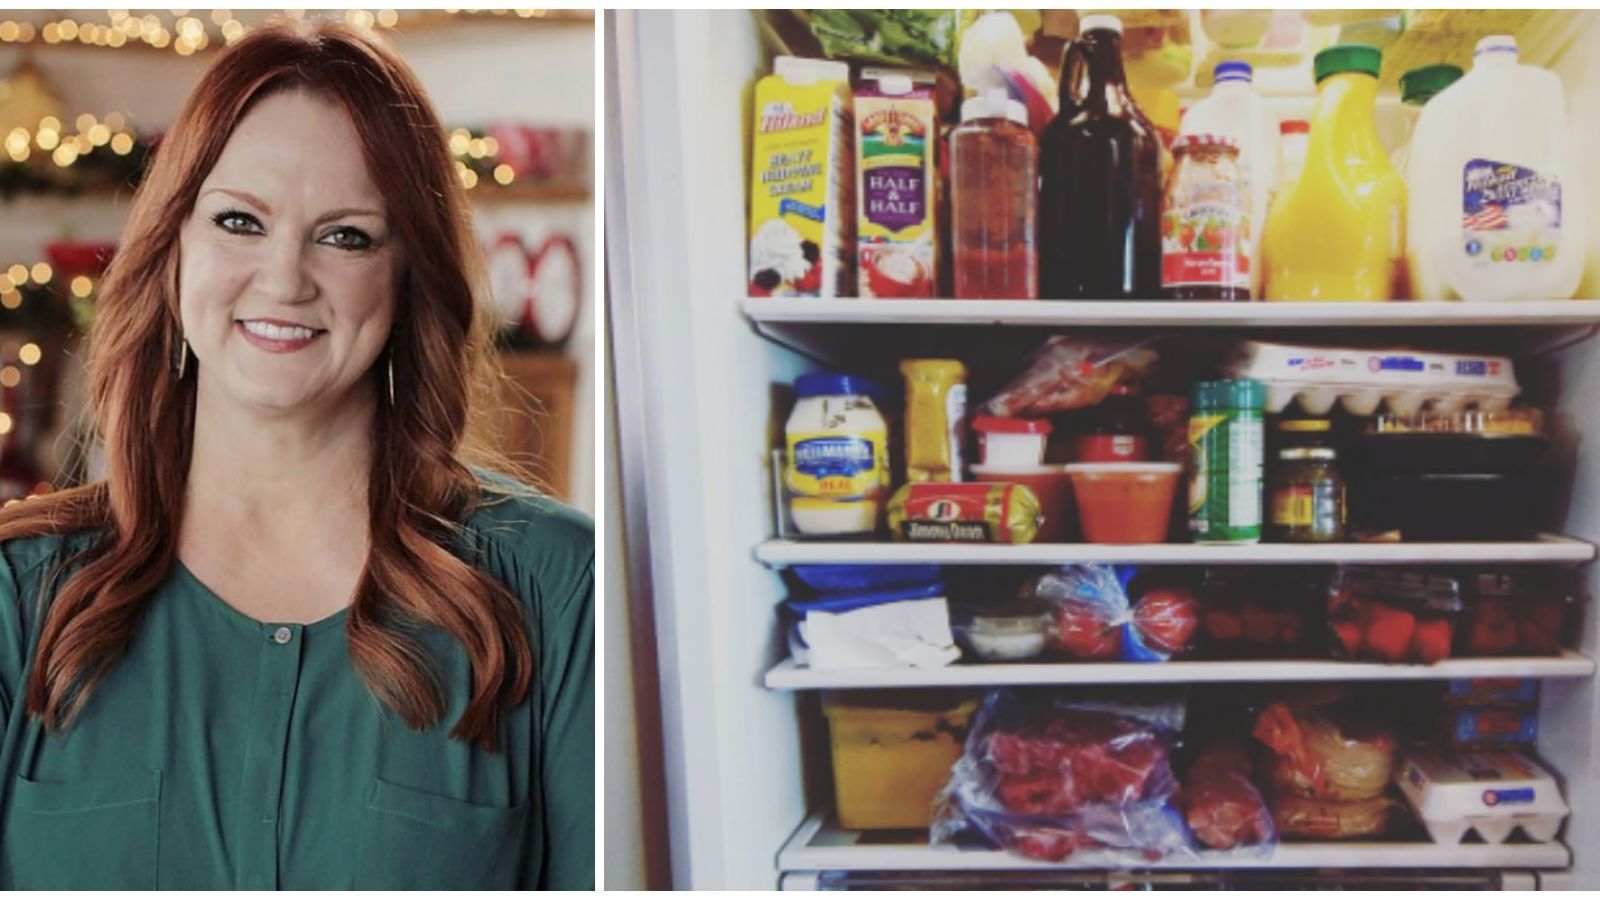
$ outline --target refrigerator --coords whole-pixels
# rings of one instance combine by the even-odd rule
[[[631,603],[649,605],[630,617],[653,628],[653,674],[659,701],[661,768],[674,886],[700,889],[930,886],[1205,886],[1226,870],[1230,886],[1274,886],[1273,873],[1342,870],[1375,886],[1600,887],[1600,702],[1594,679],[1600,636],[1592,611],[1556,658],[1450,659],[1436,668],[1328,663],[1307,670],[1272,662],[1033,667],[1025,680],[1072,689],[1130,682],[1251,684],[1354,679],[1377,684],[1464,678],[1539,678],[1538,756],[1556,772],[1572,811],[1556,841],[1447,845],[1429,841],[1286,843],[1265,859],[1175,858],[1148,866],[1036,863],[1001,851],[955,852],[898,832],[892,839],[842,829],[833,819],[829,740],[818,697],[821,688],[995,686],[1016,683],[1004,666],[816,674],[792,665],[777,610],[788,594],[782,570],[797,563],[929,562],[1001,570],[1080,561],[1172,565],[1521,565],[1573,571],[1590,595],[1600,595],[1594,543],[1600,541],[1600,424],[1600,298],[1600,269],[1600,228],[1590,228],[1587,268],[1576,300],[1493,303],[1232,303],[899,301],[748,298],[747,207],[754,84],[771,70],[774,42],[760,14],[747,11],[618,11],[606,15],[606,270],[614,416]],[[1553,444],[1539,473],[1534,539],[1506,542],[1228,547],[1176,544],[1112,551],[1086,543],[1019,546],[812,542],[779,537],[772,450],[782,447],[796,377],[811,371],[864,371],[892,380],[899,358],[943,355],[1018,358],[1050,334],[1106,331],[1197,337],[1425,348],[1512,356],[1527,399],[1545,409]],[[1560,75],[1581,159],[1600,156],[1600,13],[1541,11],[1513,18],[1523,60]],[[1280,118],[1308,117],[1315,100],[1307,65],[1280,83],[1257,83]],[[1379,98],[1377,119],[1387,142],[1400,132],[1401,111],[1391,89]],[[1492,32],[1497,11],[1457,11],[1460,31]],[[1599,167],[1590,173],[1589,221],[1600,221]],[[1191,80],[1180,91],[1186,104],[1204,95]]]

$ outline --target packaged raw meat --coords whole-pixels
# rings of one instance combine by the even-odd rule
[[[1396,803],[1393,798],[1383,795],[1368,800],[1346,801],[1324,800],[1284,795],[1278,795],[1275,806],[1275,820],[1282,836],[1318,839],[1332,839],[1379,836],[1387,831]]]
[[[1127,382],[1150,371],[1157,359],[1153,338],[1131,344],[1058,335],[1050,338],[1028,359],[1028,368],[985,404],[984,411],[990,415],[1006,417],[1028,416],[1037,417],[1095,405],[1105,398],[1116,384]]]
[[[1146,662],[1162,662],[1188,649],[1201,615],[1197,596],[1183,586],[1153,586],[1139,594],[1139,601],[1129,604],[1128,586],[1139,570],[1132,566],[1077,565],[1046,573],[1024,588],[1023,595],[1041,600],[1054,610],[1055,624],[1054,646],[1076,659],[1117,659]]]
[[[1170,765],[1171,739],[1182,722],[1182,704],[1169,703],[1145,707],[1113,703],[1085,704],[1053,693],[1028,693],[999,690],[988,694],[971,731],[965,751],[938,800],[931,834],[933,844],[986,843],[1035,859],[1061,861],[1083,852],[1105,851],[1124,854],[1129,864],[1153,861],[1190,847],[1183,821],[1173,802],[1179,788]]]
[[[1382,795],[1395,765],[1396,739],[1386,728],[1346,712],[1327,708],[1295,707],[1276,701],[1261,712],[1252,734],[1270,750],[1270,775],[1280,797],[1297,796],[1320,800],[1351,801],[1372,800]],[[1283,824],[1281,809],[1278,821]]]
[[[1273,817],[1252,779],[1253,768],[1249,754],[1239,740],[1223,739],[1214,742],[1201,751],[1189,768],[1184,784],[1183,801],[1187,822],[1196,839],[1208,848],[1221,850],[1247,846],[1269,846],[1277,840]]]
[[[1023,484],[994,482],[969,484],[925,483],[904,485],[891,498],[888,508],[888,525],[894,539],[915,542],[955,543],[1029,543],[1036,536],[1040,522],[1040,505],[1037,496]]]

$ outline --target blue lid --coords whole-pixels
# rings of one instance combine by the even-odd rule
[[[1214,68],[1214,81],[1218,83],[1229,81],[1236,81],[1251,82],[1253,78],[1253,68],[1246,62],[1234,60],[1219,62]]]
[[[891,588],[829,594],[806,600],[790,599],[784,604],[790,611],[802,617],[811,612],[839,613],[901,601],[927,599],[946,596],[946,587],[942,582],[928,585]]]
[[[797,397],[801,399],[822,396],[873,396],[877,394],[876,384],[861,376],[827,373],[809,373],[798,378],[795,383]]]

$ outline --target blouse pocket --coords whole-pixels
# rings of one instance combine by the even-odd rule
[[[14,889],[46,889],[149,890],[157,888],[161,771],[152,771],[133,777],[101,778],[62,783],[45,783],[16,778],[9,822],[4,827],[3,855]]]
[[[361,889],[508,890],[515,887],[531,807],[527,804],[508,808],[477,805],[375,779],[368,795],[356,863],[356,887]]]

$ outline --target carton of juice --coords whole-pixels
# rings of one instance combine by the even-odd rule
[[[861,297],[925,298],[935,296],[937,280],[935,187],[937,183],[936,153],[939,137],[934,91],[936,79],[932,73],[868,68],[862,73],[865,84],[856,96],[858,276]]]
[[[852,167],[849,69],[846,63],[778,56],[772,74],[761,79],[756,86],[749,229],[750,233],[750,296],[837,297],[850,295],[853,238]]]

